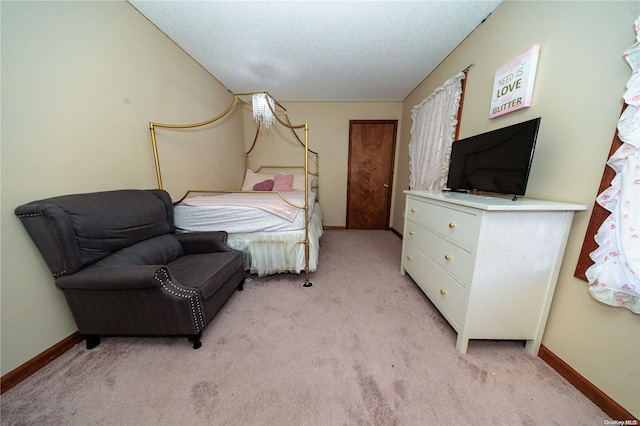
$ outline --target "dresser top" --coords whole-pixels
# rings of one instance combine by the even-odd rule
[[[552,201],[540,200],[525,198],[519,198],[514,201],[510,198],[495,196],[480,195],[451,192],[416,190],[405,190],[404,194],[460,205],[484,210],[497,211],[578,211],[587,210],[587,206],[583,205]]]

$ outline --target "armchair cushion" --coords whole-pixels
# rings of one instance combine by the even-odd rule
[[[184,254],[182,246],[174,236],[170,234],[166,234],[145,240],[124,248],[101,260],[88,267],[122,266],[145,265],[166,265],[175,260]]]

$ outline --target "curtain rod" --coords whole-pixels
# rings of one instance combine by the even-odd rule
[[[471,64],[465,68],[462,72],[465,73],[474,65],[472,64]]]

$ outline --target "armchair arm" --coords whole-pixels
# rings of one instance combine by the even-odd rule
[[[86,268],[74,274],[59,277],[55,282],[57,287],[61,289],[90,290],[127,290],[157,288],[161,287],[161,282],[156,278],[159,272],[166,271],[164,272],[169,273],[166,267],[159,265],[146,265],[142,266],[124,266],[108,267]]]
[[[86,268],[74,274],[62,276],[56,280],[56,285],[63,291],[75,321],[81,334],[98,335],[169,335],[180,334],[195,335],[201,332],[207,322],[207,315],[198,289],[186,287],[175,280],[168,267],[160,265],[145,265],[141,266],[123,266]]]
[[[181,233],[173,234],[181,244],[186,255],[232,251],[236,251],[227,245],[227,232],[223,231],[209,231],[205,232]]]

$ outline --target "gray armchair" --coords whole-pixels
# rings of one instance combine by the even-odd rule
[[[201,346],[200,338],[202,331],[236,289],[242,290],[244,271],[241,252],[226,246],[227,232],[174,233],[173,206],[169,195],[164,190],[122,190],[61,196],[32,202],[17,208],[15,212],[33,240],[54,276],[56,285],[63,292],[80,333],[85,336],[87,348],[91,349],[100,344],[100,335],[187,335],[195,350]]]

